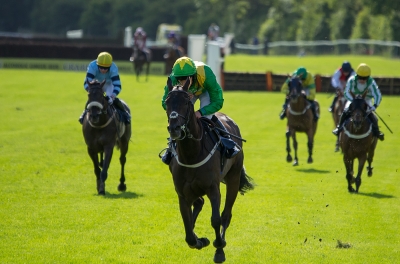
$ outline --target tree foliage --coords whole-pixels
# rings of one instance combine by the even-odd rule
[[[182,26],[184,34],[206,34],[208,26],[213,22],[220,26],[221,36],[225,32],[234,33],[237,42],[249,42],[252,37],[257,36],[261,39],[268,38],[269,41],[290,40],[318,40],[358,38],[376,38],[400,41],[400,0],[383,0],[379,1],[371,0],[338,1],[334,0],[176,0],[172,2],[168,0],[89,0],[85,1],[75,0],[20,0],[18,1],[7,1],[0,10],[0,31],[44,33],[60,35],[65,35],[66,30],[83,29],[86,36],[115,37],[128,26],[135,28],[141,26],[146,30],[150,38],[155,38],[158,25],[162,23],[178,24]],[[381,30],[376,29],[381,26]]]

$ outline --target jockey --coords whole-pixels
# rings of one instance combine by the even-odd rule
[[[193,104],[199,99],[200,101],[200,109],[195,112],[195,116],[198,118],[205,117],[212,120],[215,123],[223,130],[227,131],[223,124],[214,114],[222,108],[224,100],[221,86],[217,82],[216,77],[210,67],[202,62],[194,61],[188,57],[182,57],[176,60],[173,66],[171,75],[170,76],[173,85],[181,84],[183,86],[188,77],[190,81],[189,90],[188,89],[189,95]],[[239,146],[229,137],[229,135],[222,132],[224,137],[220,137],[223,144],[227,150],[225,154],[225,158],[231,158],[237,155],[241,150]],[[171,142],[169,142],[168,147],[162,158],[163,162],[168,165],[172,159],[171,146]],[[164,95],[162,99],[162,107],[166,110],[165,101],[169,92],[168,86],[165,86],[164,91]]]
[[[311,105],[311,109],[313,113],[314,117],[314,121],[318,121],[319,117],[318,112],[317,114],[316,106],[314,101],[316,92],[316,88],[314,80],[314,78],[311,73],[307,71],[305,67],[299,67],[293,74],[292,76],[296,76],[300,78],[302,83],[303,88],[306,94],[306,97],[308,101]],[[284,83],[281,88],[281,92],[287,93],[286,94],[286,96],[285,101],[283,105],[283,109],[281,113],[279,118],[283,120],[286,116],[286,110],[289,103],[289,98],[288,96],[289,92],[289,88],[288,84],[290,80],[290,78],[288,78]]]
[[[214,23],[212,23],[208,29],[208,39],[213,41],[217,40],[217,39],[219,36],[219,26]]]
[[[98,56],[96,60],[92,61],[88,66],[86,76],[84,82],[84,89],[88,92],[88,81],[90,82],[95,79],[101,82],[104,80],[106,81],[103,87],[103,90],[108,98],[110,106],[112,104],[122,112],[124,116],[126,123],[130,123],[130,115],[125,109],[121,101],[117,97],[120,92],[122,88],[117,66],[112,60],[112,55],[107,52],[101,52]],[[85,105],[85,109],[79,119],[79,123],[83,124],[83,120],[87,110]]]
[[[342,68],[337,69],[331,79],[331,83],[332,85],[337,91],[334,98],[329,110],[331,113],[334,109],[334,107],[338,98],[338,92],[343,92],[346,85],[347,81],[351,76],[355,75],[355,71],[353,69],[351,65],[348,61],[344,61],[341,67]]]
[[[178,46],[178,39],[174,31],[170,31],[167,36],[168,38],[168,47],[165,52],[163,57],[165,58],[163,59],[174,59],[177,57],[170,56],[169,52],[171,48],[175,51],[176,55],[178,58],[183,56],[185,54],[182,54],[182,53]]]
[[[138,27],[135,32],[134,35],[133,47],[143,54],[146,58],[147,61],[150,61],[150,53],[147,47],[146,46],[147,35],[145,31],[144,31],[142,27]]]
[[[355,95],[359,95],[363,94],[367,89],[368,91],[365,100],[369,107],[369,111],[371,112],[368,116],[368,117],[372,124],[372,131],[375,137],[379,138],[382,142],[384,139],[384,134],[379,131],[378,123],[378,119],[372,112],[373,111],[379,106],[382,99],[381,93],[374,79],[370,77],[371,73],[370,67],[366,63],[361,63],[357,68],[355,76],[350,77],[346,85],[344,93],[345,98],[348,100],[345,107],[344,111],[341,116],[337,128],[332,133],[338,136],[343,127],[345,121],[351,114],[349,110],[349,106],[353,98],[350,92],[351,92]],[[371,101],[372,97],[374,100],[374,105]]]

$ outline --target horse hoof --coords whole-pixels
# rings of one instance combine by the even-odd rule
[[[293,156],[288,155],[286,159],[288,161],[286,162],[291,162],[293,160],[292,157]]]
[[[214,263],[222,263],[226,260],[224,251],[221,249],[217,249],[214,256]]]
[[[105,192],[103,189],[102,191],[98,191],[98,195],[100,195],[105,196]]]
[[[313,163],[313,159],[311,158],[309,158],[307,162],[310,164]]]
[[[199,239],[203,245],[202,247],[206,247],[210,245],[210,242],[207,238],[203,237],[205,238],[201,238]]]
[[[298,166],[299,164],[297,160],[296,159],[293,163],[293,166]]]
[[[125,192],[127,188],[126,185],[127,184],[120,184],[118,187],[118,191],[123,192]]]

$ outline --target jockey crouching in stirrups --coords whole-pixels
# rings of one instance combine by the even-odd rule
[[[352,97],[351,92],[355,95],[362,95],[367,89],[368,91],[365,100],[369,107],[369,111],[371,112],[368,117],[372,124],[372,129],[373,135],[382,141],[384,140],[384,134],[379,131],[378,123],[378,119],[372,111],[376,110],[380,103],[382,99],[381,93],[374,79],[370,77],[371,73],[370,67],[366,63],[361,63],[358,67],[356,71],[356,75],[349,78],[344,93],[345,98],[348,100],[345,107],[344,111],[341,116],[339,123],[336,129],[332,131],[334,135],[338,136],[342,130],[345,120],[351,116],[351,114],[349,110],[349,106],[354,98]],[[371,101],[372,97],[375,100],[373,105]]]

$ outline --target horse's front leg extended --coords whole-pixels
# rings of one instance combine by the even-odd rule
[[[355,179],[356,189],[357,194],[358,192],[362,182],[361,177],[364,166],[367,158],[365,153],[365,155],[361,155],[363,156],[358,159],[358,170],[357,177]]]
[[[191,205],[184,199],[184,197],[179,196],[179,204],[181,216],[184,224],[185,232],[186,236],[185,241],[186,241],[190,248],[202,249],[204,247],[208,246],[210,242],[207,238],[197,238],[193,230],[194,223],[193,214],[191,209]]]

